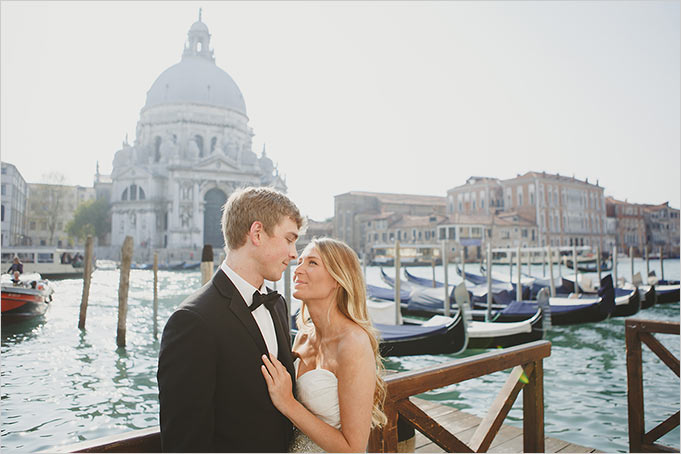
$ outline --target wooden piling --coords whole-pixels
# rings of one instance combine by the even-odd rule
[[[446,317],[450,317],[450,297],[449,293],[448,270],[447,243],[447,239],[442,239],[442,263],[444,275],[444,314]]]
[[[579,287],[578,272],[578,264],[576,248],[576,244],[573,244],[573,259],[574,281],[574,293],[575,295],[579,295],[580,291]]]
[[[132,236],[126,236],[121,251],[120,277],[118,297],[119,299],[118,318],[117,337],[117,345],[123,348],[126,344],[126,326],[129,280],[130,270],[133,252],[133,240]]]
[[[548,247],[549,263],[549,270],[550,286],[551,296],[555,298],[556,292],[555,285],[553,277],[553,256],[550,244]]]
[[[631,270],[631,281],[633,284],[634,280],[634,257],[633,248],[631,245],[629,251]]]
[[[485,321],[487,322],[491,321],[491,315],[493,299],[492,286],[492,279],[491,275],[492,271],[492,246],[491,241],[488,244],[487,255],[488,259],[487,276],[487,309],[485,315]]]
[[[153,267],[153,274],[154,278],[153,287],[153,327],[154,339],[157,339],[158,335],[158,326],[157,322],[158,314],[158,252],[154,252]]]
[[[461,263],[462,279],[463,280],[465,281],[465,256],[463,247],[462,245],[460,252]]]
[[[597,247],[597,270],[599,285],[600,285],[601,280],[602,276],[601,261],[601,250],[600,243]]]
[[[664,280],[664,273],[663,254],[663,248],[661,245],[659,249],[660,270],[660,280]]]
[[[546,256],[547,258],[546,250],[544,249],[542,249],[542,277],[546,278]]]
[[[520,246],[518,246],[517,251],[517,272],[516,295],[516,300],[518,301],[522,301],[522,296],[521,273],[521,251]]]
[[[617,264],[618,266],[617,259],[617,245],[613,246],[613,271],[612,275],[614,280],[614,286],[616,289],[618,282],[618,277]]]
[[[645,253],[646,271],[645,282],[647,282],[648,277],[650,273],[649,255],[648,248],[648,244],[646,244],[645,247]]]
[[[85,329],[86,314],[87,310],[92,271],[93,241],[93,237],[89,234],[86,241],[85,255],[83,273],[83,286],[80,310],[79,322],[78,326],[81,330]]]
[[[394,286],[395,294],[394,298],[395,304],[395,322],[397,326],[402,324],[401,310],[400,289],[401,280],[400,275],[400,245],[399,240],[395,240],[394,267],[395,265],[395,288]]]
[[[431,262],[432,270],[432,288],[436,288],[435,266],[436,263],[434,256]]]
[[[200,268],[201,272],[201,284],[203,285],[208,282],[211,278],[213,273],[214,267],[214,256],[212,246],[209,244],[204,244],[202,251],[202,255]]]

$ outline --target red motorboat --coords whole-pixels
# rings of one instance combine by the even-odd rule
[[[1,286],[1,319],[3,324],[18,322],[44,315],[48,308],[51,301],[54,290],[49,281],[41,279],[40,275],[36,273],[21,276],[18,282],[14,282],[9,275],[2,275]]]

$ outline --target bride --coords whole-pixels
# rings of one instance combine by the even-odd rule
[[[297,321],[299,331],[293,345],[296,379],[296,397],[292,392],[292,380],[285,368],[276,358],[264,356],[262,370],[272,402],[297,428],[289,452],[362,452],[366,450],[371,428],[385,424],[386,418],[382,411],[385,389],[376,333],[368,317],[365,286],[359,260],[353,250],[344,243],[328,238],[314,239],[301,254],[294,275],[295,290],[293,296],[303,301]]]

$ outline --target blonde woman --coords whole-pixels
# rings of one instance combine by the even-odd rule
[[[294,342],[296,399],[292,392],[292,378],[283,365],[274,357],[263,356],[262,370],[272,402],[281,413],[291,420],[297,429],[289,452],[361,452],[366,450],[371,428],[385,423],[386,418],[382,410],[385,389],[382,377],[382,364],[378,349],[378,340],[368,316],[365,286],[359,261],[353,250],[342,242],[327,238],[313,240],[303,251],[294,274],[295,289],[293,296],[303,301],[297,323],[299,331]]]

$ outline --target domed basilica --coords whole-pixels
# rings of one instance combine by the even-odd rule
[[[245,102],[241,92],[231,76],[217,66],[210,45],[210,32],[200,18],[191,26],[180,62],[168,68],[158,77],[149,90],[137,124],[135,144],[126,143],[115,153],[111,178],[112,231],[111,246],[121,246],[127,234],[133,237],[136,251],[163,248],[179,250],[198,250],[206,243],[220,249],[224,244],[220,225],[221,209],[230,193],[236,188],[251,185],[268,185],[284,192],[287,187],[263,149],[260,158],[252,151],[253,130],[249,127]]]

